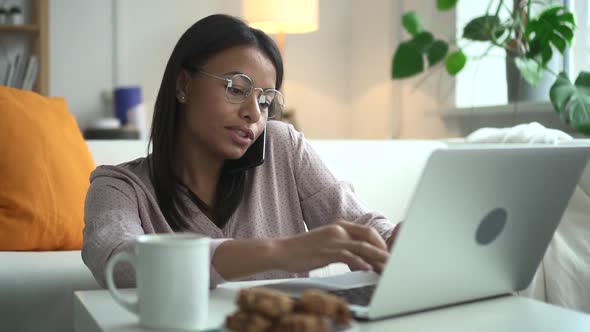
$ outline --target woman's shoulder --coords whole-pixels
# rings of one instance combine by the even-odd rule
[[[292,146],[297,144],[297,142],[303,140],[303,134],[295,129],[291,124],[276,120],[272,120],[267,122],[266,128],[267,132],[267,141],[272,144],[283,145],[290,145]]]
[[[149,158],[143,157],[116,165],[100,165],[91,173],[90,180],[91,184],[106,183],[110,184],[115,183],[127,183],[131,186],[133,182],[144,185],[147,180],[149,183]]]

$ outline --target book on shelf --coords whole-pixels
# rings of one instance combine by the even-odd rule
[[[16,54],[16,55],[13,61],[8,60],[8,65],[6,75],[4,79],[3,84],[9,87],[16,87],[15,82],[16,84],[18,73],[19,75],[20,64],[21,60],[19,59],[21,58],[20,54]]]
[[[14,63],[15,71],[10,86],[16,88],[20,88],[22,81],[21,79],[24,71],[24,60],[22,55],[18,53],[15,57]]]
[[[39,63],[38,57],[35,55],[30,55],[28,60],[21,87],[24,90],[32,90],[38,73]]]
[[[26,56],[17,53],[12,63],[9,61],[3,82],[1,83],[7,86],[25,90],[32,90],[38,74],[39,68],[39,60],[37,56],[33,54]]]
[[[11,86],[14,74],[15,69],[14,64],[9,62],[7,67],[6,69],[6,73],[3,80],[2,85],[9,86]]]

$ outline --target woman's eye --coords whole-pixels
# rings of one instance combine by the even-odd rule
[[[259,105],[260,109],[264,109],[265,110],[271,107],[269,106],[272,105],[268,102],[260,102]]]
[[[270,108],[272,101],[272,97],[269,97],[263,94],[259,97],[259,106],[261,110],[266,110],[269,108]]]
[[[232,86],[227,88],[229,92],[233,95],[238,96],[245,96],[245,90],[242,89],[238,87]]]

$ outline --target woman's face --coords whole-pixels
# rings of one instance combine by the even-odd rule
[[[252,93],[243,103],[231,103],[226,97],[226,81],[197,72],[190,74],[187,70],[182,70],[177,80],[176,99],[184,106],[179,115],[178,130],[183,142],[192,145],[189,149],[195,149],[212,157],[220,160],[240,158],[264,130],[267,119],[261,114],[257,99],[257,93]],[[203,65],[199,69],[217,76],[229,78],[236,74],[245,74],[251,78],[255,88],[275,88],[276,74],[273,63],[257,48],[250,46],[240,46],[228,49],[213,56]]]

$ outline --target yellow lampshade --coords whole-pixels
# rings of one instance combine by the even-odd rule
[[[262,30],[270,34],[275,34],[279,33],[283,34],[309,33],[318,30],[318,0],[243,0],[243,11],[244,17],[252,27]]]

